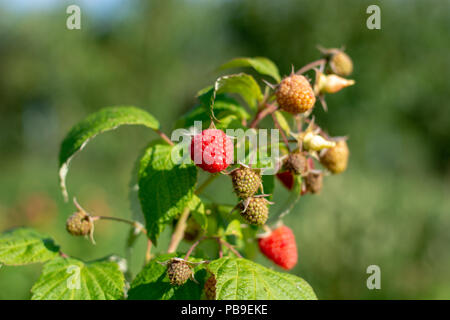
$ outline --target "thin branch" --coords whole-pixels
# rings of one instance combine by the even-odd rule
[[[204,236],[200,238],[190,247],[190,248],[186,254],[184,258],[184,260],[187,260],[188,259],[190,255],[197,246],[199,243],[208,238],[209,237]]]
[[[272,114],[272,118],[276,127],[280,132],[284,143],[289,151],[290,151],[289,143],[285,133],[281,127],[278,121],[275,116],[275,115]]]
[[[317,60],[310,63],[304,66],[298,70],[295,74],[302,74],[318,66],[321,66],[325,64],[327,60],[323,58],[318,60]]]
[[[260,121],[264,119],[267,115],[271,114],[276,111],[278,107],[274,104],[266,104],[266,107],[258,112],[253,120],[250,125],[250,128],[256,128],[256,127]]]
[[[147,230],[145,228],[142,224],[136,221],[129,220],[117,217],[105,216],[93,216],[92,219],[93,221],[100,220],[107,220],[116,221],[129,224],[130,225],[131,225],[137,229],[145,234],[147,234]]]
[[[155,129],[155,132],[164,140],[168,143],[168,144],[173,146],[174,144],[167,136],[167,135],[160,130],[159,129]]]
[[[183,238],[185,229],[187,225],[187,220],[189,216],[190,210],[188,207],[186,207],[180,217],[176,225],[174,233],[172,235],[171,241],[168,248],[168,253],[172,253],[175,252],[178,247],[179,244]]]
[[[147,246],[145,258],[145,262],[147,263],[151,260],[152,256],[151,252],[152,244],[151,240],[149,239],[147,239]]]
[[[220,243],[224,245],[231,250],[234,254],[240,258],[244,258],[242,256],[232,245],[225,241],[219,238],[217,239],[221,242]]]

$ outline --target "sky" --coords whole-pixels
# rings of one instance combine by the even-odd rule
[[[83,10],[87,10],[92,13],[101,15],[110,13],[120,9],[127,1],[127,0],[57,0],[0,0],[0,5],[4,8],[18,12],[41,11],[45,11],[50,10],[65,3],[68,5],[75,4],[80,6]],[[128,0],[128,1],[129,4],[132,0]]]

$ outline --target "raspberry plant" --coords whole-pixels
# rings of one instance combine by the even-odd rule
[[[64,253],[51,237],[31,229],[21,228],[6,232],[0,236],[0,263],[6,265],[22,265],[34,263],[44,263],[42,274],[31,290],[33,299],[317,299],[314,291],[306,281],[292,274],[277,271],[252,262],[255,247],[274,264],[290,271],[298,262],[297,244],[293,232],[281,222],[301,195],[320,193],[324,177],[346,170],[349,152],[345,137],[331,137],[316,124],[312,115],[318,100],[326,111],[325,95],[334,93],[355,82],[341,77],[351,74],[353,67],[350,57],[341,50],[319,48],[324,56],[282,79],[276,65],[267,58],[236,58],[222,65],[219,70],[235,68],[252,68],[258,75],[258,80],[246,73],[237,73],[219,77],[212,85],[199,91],[197,105],[175,123],[175,129],[182,129],[188,139],[186,161],[175,161],[173,154],[179,154],[183,143],[176,143],[161,131],[159,122],[146,111],[130,106],[111,107],[100,110],[75,125],[62,142],[59,158],[59,176],[62,193],[67,202],[69,195],[66,186],[66,178],[71,161],[95,135],[126,125],[142,125],[156,132],[160,138],[150,142],[138,159],[129,198],[139,203],[139,214],[141,218],[136,221],[115,217],[98,216],[81,206],[74,198],[75,213],[67,219],[66,230],[74,236],[85,236],[95,243],[95,225],[106,219],[129,224],[131,228],[126,247],[132,247],[137,237],[142,234],[148,239],[143,270],[134,277],[127,272],[125,259],[113,256],[88,263]],[[250,143],[227,134],[227,129],[243,129],[257,132],[266,117],[270,119],[282,138],[267,144],[257,144],[257,152],[264,148],[272,152],[276,149],[280,151],[270,164],[261,160],[260,152],[250,153]],[[204,195],[203,190],[219,176],[229,180],[229,192],[235,194],[235,204],[224,204],[219,193],[211,199]],[[277,211],[273,211],[275,176],[290,194],[286,203]],[[168,227],[173,227],[169,248],[162,248],[158,242],[161,232]],[[244,158],[238,160],[235,151],[239,142],[247,153]],[[215,254],[199,249],[205,242],[210,242],[209,248],[216,248]],[[190,243],[189,249],[183,252],[178,248],[181,242]],[[201,121],[201,127],[193,131],[194,121]],[[269,175],[266,170],[268,166],[273,170]],[[314,84],[308,76],[314,76]]]

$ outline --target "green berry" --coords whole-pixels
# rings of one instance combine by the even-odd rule
[[[82,211],[78,211],[68,218],[66,224],[66,228],[68,232],[72,235],[77,236],[88,235],[91,231],[93,227],[93,224],[90,218],[86,213]]]
[[[238,197],[245,199],[254,195],[258,190],[261,185],[261,178],[260,173],[247,167],[241,166],[240,168],[235,170],[231,173],[233,188]]]
[[[192,271],[190,267],[187,262],[181,259],[177,258],[173,258],[169,261],[168,266],[167,273],[170,281],[172,285],[180,286],[184,284],[191,276],[192,278]]]
[[[241,211],[241,215],[249,224],[258,225],[263,225],[267,221],[269,212],[267,204],[268,201],[264,198],[260,197],[256,197],[252,198],[249,198],[241,202],[240,202],[239,206]]]

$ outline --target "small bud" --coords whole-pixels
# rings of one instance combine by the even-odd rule
[[[330,67],[333,72],[334,73],[341,76],[346,76],[350,75],[353,71],[353,63],[351,59],[347,54],[340,50],[336,50],[331,56],[330,61],[329,60]]]
[[[346,87],[353,85],[356,82],[353,80],[343,78],[334,74],[326,75],[321,72],[316,70],[316,79],[314,87],[314,91],[316,95],[327,93],[330,94],[335,93],[341,90]]]
[[[332,48],[328,49],[319,47],[319,50],[327,57],[332,72],[340,76],[346,76],[350,75],[353,71],[353,64],[352,60],[349,55],[346,54],[342,49]]]
[[[317,151],[319,151],[323,149],[330,148],[334,147],[337,144],[333,141],[329,141],[324,138],[321,136],[310,131],[311,132],[307,132],[303,138],[303,147],[308,150]]]

